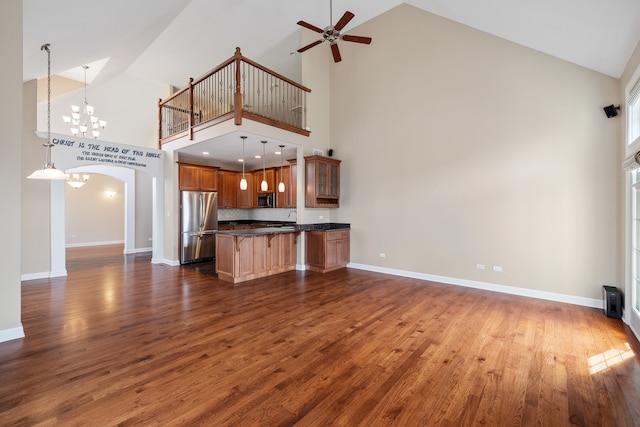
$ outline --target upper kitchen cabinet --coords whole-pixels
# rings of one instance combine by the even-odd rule
[[[275,173],[274,168],[266,168],[263,174],[263,170],[257,170],[252,172],[254,181],[255,191],[256,194],[267,193],[272,193],[277,191],[277,188],[275,186]],[[268,188],[266,191],[262,191],[261,184],[263,180],[267,180]]]
[[[239,180],[238,182],[237,197],[236,195],[237,204],[237,208],[253,208],[255,203],[255,197],[253,181],[255,177],[251,172],[245,173],[245,178],[247,182],[247,189],[242,191],[239,187]],[[238,175],[238,179],[241,180],[242,179],[242,175],[241,171]]]
[[[182,190],[205,191],[217,191],[218,168],[214,167],[199,165],[184,163],[179,163],[179,189]]]
[[[305,207],[310,208],[335,208],[339,207],[340,188],[340,160],[321,156],[307,156],[305,159],[306,182],[305,199]]]
[[[218,170],[218,208],[237,208],[237,191],[239,191],[239,172],[223,170]]]
[[[288,161],[289,165],[282,168],[276,168],[276,179],[275,188],[277,189],[281,180],[285,185],[285,191],[282,193],[277,190],[276,201],[276,208],[296,208],[297,204],[297,167],[296,160],[294,159]]]

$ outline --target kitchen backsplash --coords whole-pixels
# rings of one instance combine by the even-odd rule
[[[264,208],[262,209],[218,209],[218,221],[248,220],[280,221],[289,221],[296,222],[297,217],[295,209],[290,209]]]

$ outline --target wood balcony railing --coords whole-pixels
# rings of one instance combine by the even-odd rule
[[[306,94],[311,90],[242,56],[240,48],[236,48],[235,55],[198,79],[191,78],[188,86],[178,91],[166,99],[159,99],[159,145],[186,136],[193,139],[193,133],[226,120],[234,119],[236,125],[241,125],[243,118],[252,120],[307,136],[311,133],[306,128]]]

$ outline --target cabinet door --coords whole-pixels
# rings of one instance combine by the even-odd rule
[[[290,205],[289,200],[290,194],[290,166],[285,167],[276,169],[275,190],[276,188],[276,208],[282,208],[289,207]],[[281,181],[285,184],[284,192],[279,192],[279,185]]]
[[[256,194],[263,193],[271,193],[277,191],[274,184],[275,180],[275,173],[274,168],[267,168],[264,172],[264,174],[262,170],[257,171],[253,171],[255,190]],[[264,178],[267,182],[268,188],[265,192],[261,189],[261,185]]]
[[[218,192],[219,208],[237,208],[237,191],[239,191],[239,181],[237,176],[237,172],[231,171],[221,171],[218,175],[219,179],[218,188]]]
[[[201,167],[200,170],[200,189],[204,191],[217,191],[218,187],[217,182],[218,173],[217,175],[217,168]]]
[[[179,164],[179,188],[182,190],[200,190],[200,168],[193,165],[189,165]]]
[[[321,197],[328,195],[328,165],[326,162],[318,161],[316,168],[316,194]]]
[[[247,181],[247,190],[240,190],[239,183],[242,177],[242,173],[240,171],[237,178],[238,178],[237,185],[238,183],[237,196],[237,208],[252,208],[255,201],[253,183],[253,177],[252,173],[245,173],[245,178]]]
[[[328,164],[328,196],[338,198],[339,196],[339,166],[335,164]]]

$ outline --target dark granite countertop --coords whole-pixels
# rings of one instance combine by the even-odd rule
[[[226,230],[218,231],[217,234],[229,235],[236,236],[249,236],[271,234],[294,233],[298,233],[301,231],[296,229],[296,227],[288,226],[290,227],[274,227],[256,228],[233,230]]]
[[[246,220],[242,222],[238,221],[220,221],[219,224],[226,225],[236,225],[245,224],[258,225],[266,225],[260,228],[256,228],[232,230],[221,230],[216,233],[229,235],[242,236],[269,234],[286,233],[308,231],[315,231],[317,230],[324,231],[340,229],[350,229],[350,224],[346,223],[327,223],[305,224],[298,224],[291,222],[276,222],[278,221],[268,222]]]

